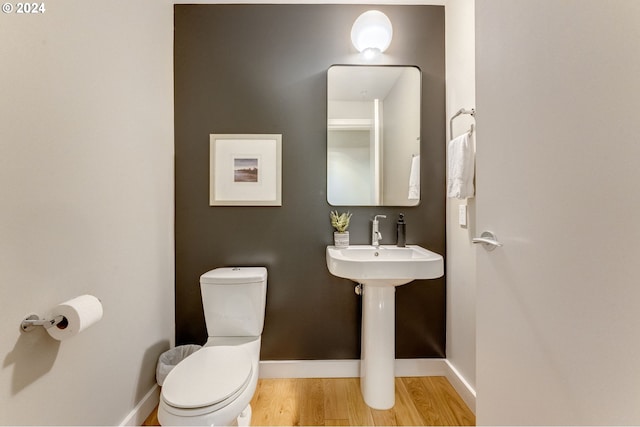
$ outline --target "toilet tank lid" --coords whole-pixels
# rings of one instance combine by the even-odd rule
[[[267,271],[265,267],[224,267],[211,270],[200,276],[200,284],[229,284],[256,283],[266,281],[267,277]]]

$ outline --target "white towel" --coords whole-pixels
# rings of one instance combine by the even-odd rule
[[[461,199],[469,198],[474,196],[474,163],[475,163],[473,146],[470,134],[467,132],[450,141],[447,146],[447,169],[448,173],[447,182],[447,197]]]
[[[408,200],[419,200],[420,196],[420,156],[415,154],[412,158],[411,165],[409,181]]]

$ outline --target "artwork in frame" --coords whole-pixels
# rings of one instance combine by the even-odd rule
[[[210,206],[281,206],[281,178],[282,134],[210,134]]]

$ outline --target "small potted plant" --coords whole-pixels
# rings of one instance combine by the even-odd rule
[[[336,211],[330,211],[331,225],[335,228],[334,237],[334,245],[337,247],[349,247],[349,233],[347,230],[352,214],[348,212],[340,214]]]

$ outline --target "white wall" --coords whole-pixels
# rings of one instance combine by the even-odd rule
[[[0,236],[0,411],[0,424],[71,425],[111,425],[121,423],[153,385],[156,357],[172,343],[174,332],[173,293],[173,177],[172,6],[157,0],[120,0],[104,1],[58,0],[45,2],[46,12],[41,15],[0,14]],[[56,304],[86,292],[100,297],[104,307],[104,320],[79,335],[61,343],[53,340],[41,329],[27,334],[19,331],[20,320],[29,313],[44,315]]]
[[[637,129],[640,100],[640,3],[636,0],[476,0],[478,140],[478,227],[494,230],[505,246],[491,253],[479,251],[477,259],[478,275],[478,331],[477,420],[480,425],[640,425],[640,276],[638,269],[640,230],[637,213],[640,206],[639,178],[640,140]]]
[[[445,258],[447,265],[447,359],[467,382],[475,390],[476,370],[476,336],[475,324],[476,284],[475,271],[476,263],[475,250],[470,239],[476,235],[475,220],[475,198],[465,200],[447,199],[447,253]],[[449,0],[446,5],[446,24],[447,134],[449,133],[449,118],[461,108],[469,109],[475,107],[475,63],[474,0]],[[453,131],[455,136],[467,131],[473,120],[469,115],[463,115],[455,119]],[[459,205],[468,205],[468,224],[465,228],[458,225],[458,209]],[[471,407],[474,404],[467,400]]]
[[[359,204],[365,205],[373,203],[375,193],[372,185],[370,151],[370,130],[330,130],[327,135],[331,140],[331,147],[327,153],[327,189],[330,202],[335,206]]]
[[[415,90],[415,83],[419,78],[419,74],[416,69],[403,70],[403,72],[384,100],[383,137],[383,201],[386,206],[401,206],[409,204],[417,205],[420,201],[408,199],[410,170],[413,154],[420,154],[420,92]]]

